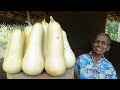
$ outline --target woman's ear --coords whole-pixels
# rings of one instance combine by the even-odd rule
[[[110,48],[110,45],[107,49],[108,52]]]

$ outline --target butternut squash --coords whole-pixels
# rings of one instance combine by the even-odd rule
[[[13,74],[17,73],[21,71],[21,65],[23,57],[23,52],[24,46],[25,36],[24,31],[23,31],[20,29],[15,29],[11,35],[10,39],[8,43],[9,43],[8,46],[8,48],[6,52],[7,52],[4,59],[2,66],[3,70],[8,73]]]
[[[48,38],[47,36],[48,42],[48,50],[47,57],[45,61],[45,69],[48,74],[52,76],[60,76],[64,74],[66,70],[66,68],[64,56],[64,50],[63,43],[62,30],[60,24],[54,20],[52,16],[50,16],[50,21],[48,27],[48,34],[47,32]]]
[[[30,33],[32,29],[32,24],[30,22],[26,22],[28,23],[28,27],[27,25],[24,29],[26,40],[25,38],[25,43],[24,54],[25,54],[27,46],[28,46],[28,44]]]
[[[28,43],[28,44],[25,55],[24,55],[22,63],[22,69],[25,74],[35,76],[33,75],[38,75],[43,71],[44,67],[44,62],[42,48],[43,31],[43,27],[41,23],[35,23],[32,28]]]
[[[72,50],[68,41],[66,32],[62,29],[63,38],[64,44],[64,55],[66,64],[66,68],[72,68],[74,66],[76,57],[75,56],[75,55]]]
[[[42,24],[44,29],[43,42],[43,52],[44,60],[46,60],[47,54],[47,30],[48,24],[45,20],[45,18],[42,22]]]

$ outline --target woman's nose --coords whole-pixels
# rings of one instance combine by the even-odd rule
[[[101,46],[102,45],[100,41],[98,44],[98,46]]]

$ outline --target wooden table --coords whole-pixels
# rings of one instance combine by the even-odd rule
[[[66,73],[65,71],[64,75],[57,77],[53,77],[49,75],[44,71],[39,75],[37,76],[29,76],[25,74],[22,72],[15,74],[12,75],[7,73],[7,79],[73,79],[74,72],[73,68],[69,69],[66,69]]]

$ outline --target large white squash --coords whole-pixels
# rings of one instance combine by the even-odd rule
[[[60,24],[53,19],[51,15],[50,17],[50,21],[48,27],[48,34],[47,32],[48,38],[47,36],[48,42],[48,50],[47,57],[45,61],[45,69],[48,74],[52,76],[60,76],[64,74],[66,70],[66,68],[64,56],[64,48],[63,43],[62,30]]]
[[[66,68],[72,68],[74,66],[76,58],[74,53],[73,52],[68,41],[66,32],[63,30],[62,31],[64,44],[64,55],[66,63]]]
[[[8,73],[13,74],[17,73],[21,71],[21,65],[23,57],[24,47],[25,36],[24,31],[23,31],[20,29],[15,29],[11,35],[10,40],[9,38],[7,49],[3,63],[3,65],[2,66],[4,71]]]
[[[47,54],[47,30],[48,24],[45,20],[45,18],[42,22],[42,24],[44,29],[43,42],[43,52],[44,60],[46,60]]]
[[[42,48],[43,31],[43,27],[41,23],[35,23],[32,28],[32,29],[29,39],[28,44],[25,55],[24,56],[22,63],[22,69],[25,74],[30,75],[38,75],[43,71],[44,67],[44,62]]]
[[[32,24],[29,22],[27,22],[28,24],[24,29],[26,39],[25,40],[24,54],[25,54],[27,46],[28,46],[29,37],[32,29]]]

